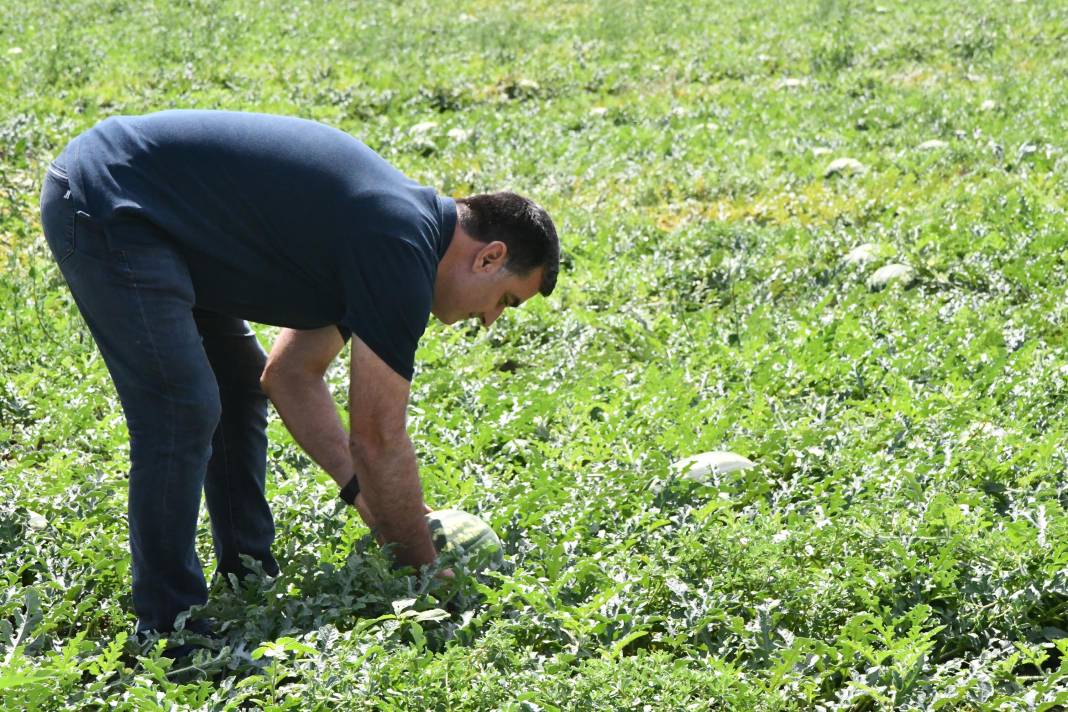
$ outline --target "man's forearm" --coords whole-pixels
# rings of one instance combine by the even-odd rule
[[[436,556],[426,519],[421,486],[414,449],[409,438],[405,435],[383,446],[369,447],[355,442],[352,447],[352,457],[360,473],[361,491],[377,522],[378,532],[384,542],[394,544],[394,554],[401,564],[418,566],[432,562]]]
[[[296,441],[311,458],[342,487],[347,483],[355,471],[349,447],[349,439],[340,420],[335,404],[324,380],[308,374],[288,375],[283,378],[277,378],[270,387],[268,394],[285,425]]]

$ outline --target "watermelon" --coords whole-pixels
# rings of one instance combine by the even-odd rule
[[[435,548],[439,554],[454,555],[465,561],[469,568],[476,570],[500,568],[503,563],[503,547],[499,538],[490,526],[478,517],[459,510],[446,509],[432,512],[426,515]]]
[[[713,480],[717,477],[734,471],[748,469],[756,465],[747,458],[732,452],[724,451],[715,451],[692,456],[675,463],[674,468],[683,478],[703,482]]]

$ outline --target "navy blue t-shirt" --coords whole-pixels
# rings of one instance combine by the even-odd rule
[[[429,317],[437,266],[451,240],[456,221],[455,202],[404,176],[363,143],[341,131],[313,121],[261,114],[218,111],[166,111],[149,115],[111,117],[72,141],[61,157],[70,175],[73,198],[94,218],[105,224],[131,215],[154,223],[169,236],[188,262],[198,307],[257,322],[306,330],[336,324],[344,337],[354,332],[389,366],[410,381],[415,351]]]

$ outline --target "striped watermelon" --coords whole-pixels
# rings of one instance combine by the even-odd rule
[[[459,510],[445,509],[426,514],[435,549],[440,553],[450,554],[455,553],[462,557],[468,557],[467,565],[472,569],[481,570],[486,568],[497,569],[503,564],[503,547],[499,538],[489,525],[474,515]]]

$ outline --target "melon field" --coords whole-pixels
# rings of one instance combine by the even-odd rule
[[[1068,707],[1068,6],[1062,0],[824,0],[515,2],[164,0],[0,0],[0,708],[7,710],[1054,710]],[[298,447],[272,410],[267,490],[276,520],[280,576],[215,581],[203,615],[217,620],[221,637],[189,659],[163,657],[164,640],[135,640],[126,517],[129,434],[110,378],[42,237],[38,207],[44,169],[70,139],[107,116],[181,107],[250,110],[312,118],[354,134],[414,179],[455,197],[505,188],[531,196],[554,216],[564,251],[556,293],[507,312],[491,329],[431,322],[418,350],[408,423],[428,504],[473,513],[492,525],[503,543],[504,566],[478,573],[454,556],[455,580],[396,570],[334,484]],[[686,479],[675,463],[712,450],[737,453],[755,466]],[[327,374],[340,413],[347,413],[348,349]],[[208,574],[215,568],[206,511],[197,544]],[[266,349],[279,330],[253,325]]]

